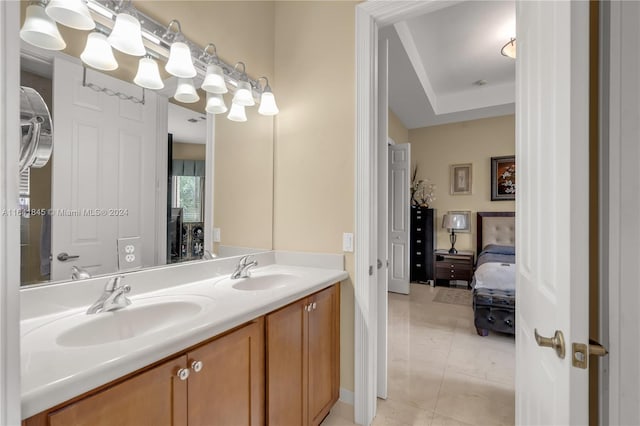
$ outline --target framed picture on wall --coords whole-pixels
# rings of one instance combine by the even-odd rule
[[[472,218],[471,211],[448,211],[447,214],[458,214],[466,216],[466,228],[462,229],[456,229],[456,233],[470,233],[471,231],[471,220]]]
[[[467,163],[465,164],[455,164],[450,166],[450,195],[468,195],[472,193],[472,163]]]
[[[500,157],[491,157],[491,201],[511,200],[515,200],[516,192],[516,165],[515,156],[504,156]]]

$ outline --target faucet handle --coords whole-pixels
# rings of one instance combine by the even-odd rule
[[[124,278],[124,275],[118,275],[118,276],[110,278],[105,285],[105,289],[104,287],[105,292],[113,292],[113,291],[121,286],[121,282]]]

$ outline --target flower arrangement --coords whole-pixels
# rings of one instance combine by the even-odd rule
[[[412,180],[410,188],[411,192],[411,205],[428,208],[431,203],[436,200],[435,194],[436,186],[427,179],[425,180],[417,180],[417,172],[418,168],[416,164],[412,174]]]

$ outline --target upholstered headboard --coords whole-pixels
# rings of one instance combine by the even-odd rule
[[[495,244],[511,246],[515,246],[515,212],[477,212],[477,248],[478,255],[487,244]]]

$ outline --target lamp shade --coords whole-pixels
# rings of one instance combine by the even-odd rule
[[[253,98],[253,96],[250,83],[247,81],[239,81],[237,88],[232,101],[235,104],[246,106],[251,106],[255,105],[255,101]]]
[[[91,16],[85,0],[51,0],[45,9],[47,15],[59,23],[72,28],[80,30],[90,30],[94,29],[96,25]]]
[[[142,39],[140,22],[133,16],[126,13],[119,13],[116,18],[115,24],[111,33],[108,38],[108,40],[112,47],[126,54],[134,56],[144,56],[146,52]]]
[[[85,64],[97,69],[107,71],[118,69],[118,64],[115,58],[110,44],[109,44],[105,35],[97,32],[94,32],[89,34],[85,48],[80,57]]]
[[[511,40],[502,47],[501,52],[502,55],[511,58],[515,59],[516,57],[516,40],[515,38],[511,38]]]
[[[197,72],[193,64],[191,56],[191,52],[187,44],[183,42],[175,42],[171,45],[169,58],[167,63],[165,66],[166,71],[172,75],[181,78],[192,78],[196,76]]]
[[[456,230],[467,229],[467,216],[463,214],[453,214],[446,214],[443,218],[442,228],[452,229]]]
[[[223,96],[220,94],[215,94],[207,93],[207,101],[205,110],[209,113],[214,114],[219,114],[227,112],[228,109],[225,103]]]
[[[232,121],[241,122],[246,122],[247,120],[246,114],[244,106],[237,103],[232,103],[232,105],[228,115],[227,118]]]
[[[278,114],[279,110],[276,104],[274,94],[270,91],[265,90],[261,96],[261,102],[258,111],[261,115],[272,116]]]
[[[192,79],[187,79],[179,78],[178,83],[176,91],[173,98],[180,102],[187,103],[193,103],[198,102],[200,98],[195,89]]]
[[[50,50],[61,50],[65,48],[66,44],[61,35],[54,20],[47,15],[44,8],[41,4],[32,4],[27,7],[26,14],[26,18],[23,26],[20,32],[21,39],[37,47]]]
[[[158,90],[164,88],[164,84],[160,76],[158,65],[154,59],[146,57],[142,57],[139,61],[138,71],[134,79],[134,83],[141,87],[154,90]]]
[[[201,88],[206,91],[210,93],[217,94],[223,94],[228,92],[228,90],[225,82],[224,75],[222,68],[218,65],[214,64],[208,64],[207,66],[206,75]]]

